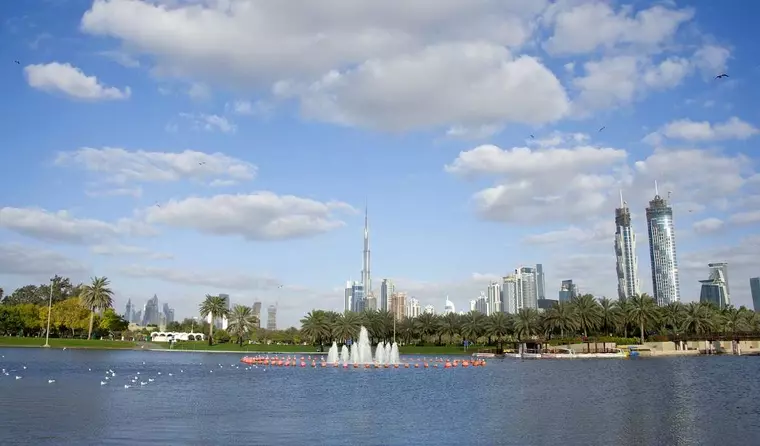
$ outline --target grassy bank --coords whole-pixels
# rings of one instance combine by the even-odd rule
[[[131,349],[136,348],[136,343],[127,341],[96,340],[76,339],[68,339],[50,338],[49,341],[51,348],[80,348],[103,349]],[[0,347],[42,347],[45,343],[45,338],[23,337],[0,337]]]

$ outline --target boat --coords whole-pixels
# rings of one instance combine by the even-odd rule
[[[479,358],[495,358],[497,354],[493,353],[481,352],[477,352],[472,355],[472,357]]]
[[[553,352],[549,353],[545,353],[542,355],[542,359],[575,359],[579,357],[574,350],[567,348],[556,348]]]

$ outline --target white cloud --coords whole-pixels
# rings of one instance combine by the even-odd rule
[[[225,117],[213,114],[203,114],[179,113],[180,117],[190,120],[192,122],[195,129],[201,129],[207,131],[219,131],[225,133],[235,133],[237,129],[237,126]]]
[[[477,127],[505,122],[536,124],[555,121],[563,117],[569,106],[564,89],[554,74],[536,59],[528,56],[513,57],[506,48],[486,43],[432,45],[417,53],[410,53],[384,59],[371,59],[348,71],[333,71],[307,88],[295,86],[288,93],[300,96],[302,113],[307,117],[345,125],[353,125],[396,131],[435,127],[444,125],[468,127]]]
[[[143,193],[142,187],[136,187],[129,188],[95,189],[90,189],[85,191],[85,195],[92,197],[100,197],[123,196],[131,196],[137,198],[141,197]],[[96,185],[92,185],[93,187]]]
[[[543,46],[549,53],[571,55],[591,53],[599,49],[611,49],[623,45],[634,45],[641,49],[654,51],[674,36],[679,26],[693,17],[694,11],[690,9],[675,10],[657,6],[639,11],[634,15],[631,8],[622,8],[616,12],[607,2],[587,2],[568,9],[567,2],[558,2],[552,6],[544,18],[547,25],[553,26],[553,34]]]
[[[188,150],[181,152],[153,152],[140,150],[130,151],[121,148],[105,147],[100,149],[85,147],[72,152],[60,152],[55,160],[58,165],[76,165],[103,176],[104,180],[120,184],[130,182],[164,182],[179,181],[185,179],[202,180],[215,177],[224,179],[244,181],[253,179],[257,172],[257,167],[250,163],[217,152],[212,154]]]
[[[117,51],[114,50],[110,51],[102,51],[97,54],[106,57],[123,66],[129,68],[136,68],[140,66],[140,62],[127,53],[121,51]]]
[[[730,222],[737,224],[749,224],[760,223],[760,211],[750,211],[746,212],[741,212],[731,215]]]
[[[225,110],[239,115],[260,116],[269,116],[272,112],[273,106],[263,101],[258,101],[254,102],[243,100],[238,100],[225,104]]]
[[[756,127],[734,116],[722,123],[711,123],[708,121],[693,121],[689,119],[681,119],[670,122],[665,125],[659,130],[646,136],[643,141],[654,145],[658,145],[662,143],[664,138],[694,142],[732,140],[734,139],[745,140],[758,134],[760,130]]]
[[[132,235],[151,235],[155,233],[144,224],[125,219],[120,220],[114,224],[94,219],[82,219],[74,217],[70,212],[64,210],[56,212],[35,208],[25,208],[3,207],[0,211],[0,228],[4,228],[23,235],[45,241],[78,244],[88,244],[94,242]]]
[[[234,273],[223,271],[206,271],[200,272],[183,269],[162,268],[137,265],[130,265],[120,269],[121,273],[134,278],[149,278],[178,283],[184,285],[192,285],[209,287],[215,291],[222,290],[264,290],[276,288],[281,282],[273,277]]]
[[[334,217],[334,213],[340,211],[354,212],[353,207],[341,202],[324,202],[288,195],[281,196],[270,192],[258,192],[253,194],[219,195],[208,198],[200,198],[196,197],[162,203],[160,207],[150,207],[143,211],[145,219],[148,223],[156,223],[181,228],[194,229],[201,232],[219,235],[236,235],[253,240],[270,240],[306,237],[330,231],[344,226],[344,222]]]
[[[64,94],[76,99],[96,101],[101,100],[120,100],[129,98],[131,94],[130,88],[126,86],[123,90],[113,87],[107,87],[101,84],[96,76],[87,76],[78,68],[67,63],[63,64],[56,62],[46,64],[27,65],[24,70],[26,75],[28,84],[34,88],[48,92]]]
[[[191,84],[191,85],[187,92],[189,97],[195,100],[205,100],[211,98],[211,92],[210,88],[206,85],[202,83],[196,83]]]
[[[117,244],[103,244],[89,247],[91,252],[98,255],[109,256],[139,256],[159,260],[173,259],[174,255],[167,253],[155,252],[149,249],[137,246]]]
[[[698,221],[693,224],[693,230],[697,233],[707,233],[716,232],[724,226],[724,222],[720,219],[713,217]]]
[[[61,254],[51,251],[18,244],[0,244],[0,275],[18,275],[50,278],[55,274],[64,275],[79,275],[87,272],[88,268],[82,264]]]
[[[716,45],[706,45],[697,50],[694,56],[696,66],[700,69],[705,77],[709,79],[713,79],[717,75],[724,73],[726,70],[728,61],[731,53],[729,49]]]
[[[571,226],[567,228],[527,236],[521,240],[525,243],[535,245],[552,245],[562,243],[572,244],[576,246],[580,243],[586,244],[592,242],[606,242],[611,243],[615,229],[614,221],[611,219],[595,223],[589,228],[583,228],[575,226]]]

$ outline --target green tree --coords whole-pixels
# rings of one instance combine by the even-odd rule
[[[235,305],[229,314],[228,319],[228,325],[227,329],[229,333],[237,338],[237,344],[242,347],[244,338],[254,331],[259,323],[258,319],[254,313],[252,308],[244,305]]]
[[[350,339],[355,340],[358,336],[361,323],[361,318],[354,312],[349,312],[339,315],[335,322],[333,324],[331,328],[334,338],[343,343]]]
[[[564,338],[566,333],[573,333],[578,327],[577,320],[574,313],[574,310],[571,304],[567,302],[557,302],[546,312],[545,321],[551,330],[559,330],[561,338]]]
[[[514,318],[514,332],[517,339],[521,341],[531,337],[537,334],[540,328],[539,319],[537,310],[530,308],[523,308],[518,311]]]
[[[99,323],[99,329],[108,332],[111,337],[113,337],[114,333],[126,331],[129,325],[128,321],[116,313],[112,308],[109,308],[104,311]]]
[[[88,335],[87,339],[91,339],[92,335],[95,312],[101,310],[101,311],[112,307],[113,301],[113,291],[109,288],[110,282],[106,277],[93,277],[90,284],[82,287],[79,298],[82,306],[90,311],[90,315]]]
[[[470,342],[477,342],[478,338],[484,334],[484,321],[485,315],[477,311],[471,311],[462,317],[461,321],[460,330],[462,337]]]
[[[593,296],[589,294],[574,297],[570,302],[573,308],[574,317],[579,328],[584,336],[588,336],[591,331],[597,329],[600,325],[602,317],[601,308]]]
[[[643,345],[647,327],[657,322],[659,314],[657,305],[652,297],[645,294],[633,296],[630,300],[631,304],[631,312],[632,320],[636,322],[640,330],[640,341]]]
[[[495,338],[500,351],[503,350],[503,343],[506,337],[512,333],[512,323],[511,319],[507,314],[500,312],[496,312],[491,315],[486,317],[484,321],[485,323],[484,330],[489,337]]]
[[[227,316],[228,310],[228,303],[226,297],[219,296],[215,296],[207,294],[204,300],[200,305],[200,313],[203,318],[207,318],[210,314],[212,323],[209,324],[209,337],[208,342],[209,346],[213,345],[213,322],[215,318]]]
[[[82,306],[78,298],[74,297],[54,304],[52,310],[52,320],[56,327],[60,327],[66,329],[71,330],[71,336],[75,338],[77,330],[85,330],[88,326],[88,320],[92,313]],[[47,307],[42,307],[44,310],[45,319],[47,319]]]
[[[332,336],[330,322],[325,311],[319,310],[313,310],[306,315],[301,321],[302,327],[301,332],[311,343],[319,346],[319,350],[320,352],[324,351],[323,347],[324,341]]]

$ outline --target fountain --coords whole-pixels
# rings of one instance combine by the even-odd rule
[[[339,350],[336,342],[333,342],[328,352],[326,360],[328,364],[334,364],[351,365],[355,364],[360,365],[370,364],[391,365],[400,363],[398,343],[386,343],[382,341],[377,345],[374,358],[373,357],[367,329],[362,325],[360,329],[359,339],[349,347],[345,345]]]
[[[328,352],[327,359],[327,363],[332,364],[337,362],[338,360],[338,350],[337,343],[333,342]]]

